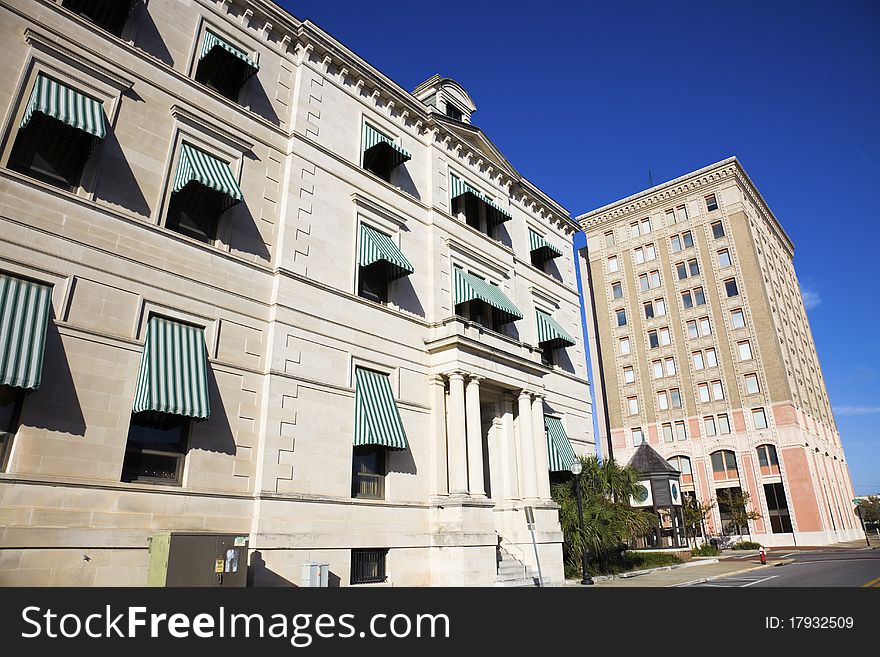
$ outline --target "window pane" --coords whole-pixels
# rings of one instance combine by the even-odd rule
[[[719,267],[727,267],[732,264],[729,252],[727,249],[718,252],[719,262]]]
[[[649,244],[644,248],[645,254],[645,260],[652,260],[656,258],[656,253],[655,248],[653,244]]]
[[[683,306],[686,310],[693,307],[693,303],[692,299],[691,292],[687,290],[681,293],[682,298]]]
[[[643,219],[641,225],[642,234],[646,234],[650,232],[652,228],[651,225],[650,219]]]
[[[649,319],[654,317],[654,311],[652,302],[648,302],[644,304],[644,309],[645,317]]]
[[[676,422],[675,424],[676,434],[676,438],[681,441],[686,440],[687,438],[685,423],[683,422]]]
[[[615,256],[608,259],[608,267],[609,271],[613,273],[618,271],[618,264],[617,257]]]
[[[712,194],[705,197],[706,205],[708,211],[713,211],[718,209],[717,201],[715,196],[716,195]]]
[[[662,316],[666,314],[665,303],[664,299],[655,300],[654,305],[655,312],[657,316]]]
[[[641,291],[647,291],[649,288],[649,282],[647,274],[641,274],[639,277],[639,282]]]
[[[686,207],[682,205],[676,208],[675,212],[676,216],[678,222],[685,221],[687,217]]]
[[[642,430],[639,428],[633,428],[632,431],[632,438],[634,446],[639,446],[644,442]]]
[[[666,346],[671,344],[670,332],[669,332],[668,328],[663,328],[659,330],[660,344]]]
[[[765,429],[768,427],[765,412],[763,408],[759,408],[752,411],[753,422],[756,429]]]
[[[632,367],[625,367],[624,370],[624,379],[625,383],[634,383],[635,379],[634,371]]]
[[[628,407],[630,415],[638,414],[639,411],[638,406],[638,399],[634,397],[628,399]]]
[[[661,283],[660,275],[658,271],[654,271],[650,273],[650,277],[651,287],[653,288],[660,287]]]
[[[665,360],[666,368],[666,372],[668,376],[672,376],[676,374],[676,369],[675,362],[673,358],[669,358]]]
[[[640,235],[640,231],[638,222],[631,224],[630,228],[632,237],[637,237]]]
[[[705,305],[706,301],[704,292],[702,288],[696,288],[694,291],[695,305]]]
[[[659,346],[659,342],[658,335],[656,331],[650,331],[648,334],[649,340],[649,344],[651,348],[655,348]]]
[[[718,239],[718,238],[724,237],[725,233],[722,222],[714,222],[711,226],[714,238]]]
[[[692,355],[693,358],[694,368],[701,371],[704,367],[703,356],[701,352],[694,352]]]
[[[716,436],[716,426],[714,417],[710,416],[704,417],[704,426],[705,432],[707,436]]]
[[[717,367],[718,364],[717,361],[716,353],[714,348],[708,349],[705,352],[707,367]]]
[[[726,293],[728,297],[733,297],[738,295],[738,289],[737,284],[735,279],[730,279],[725,282],[725,287]]]
[[[710,322],[708,318],[700,318],[700,331],[701,335],[710,335],[712,331],[711,332],[711,327]]]
[[[642,264],[644,261],[644,254],[643,249],[640,247],[634,250],[634,259],[637,264]]]
[[[614,240],[614,235],[613,231],[612,231],[605,234],[605,243],[606,247],[610,247],[614,245],[615,241]]]
[[[723,400],[724,398],[723,386],[722,386],[721,382],[713,382],[712,386],[713,396],[714,400]]]
[[[624,309],[621,309],[617,311],[616,310],[617,324],[620,327],[627,325],[626,313]]]
[[[757,455],[760,467],[769,469],[769,463],[765,445],[757,447]]]
[[[628,355],[630,352],[630,342],[629,338],[622,338],[620,341],[620,351],[622,355]]]
[[[661,361],[653,361],[653,371],[654,377],[659,379],[663,377],[663,370]]]
[[[724,473],[725,471],[724,461],[722,452],[715,452],[710,455],[712,465],[713,473]]]
[[[657,394],[658,404],[660,410],[668,410],[669,407],[668,402],[668,397],[666,391],[662,391]]]
[[[680,237],[676,235],[671,238],[671,252],[678,252],[682,250],[681,242]]]
[[[757,394],[759,391],[759,385],[757,375],[753,374],[750,374],[745,377],[746,386],[748,394]]]
[[[694,244],[692,235],[690,231],[686,231],[682,236],[683,244],[685,248],[691,248]]]
[[[710,397],[708,384],[699,384],[698,389],[699,393],[700,401],[705,403],[710,401]]]
[[[740,310],[734,310],[731,314],[732,320],[732,324],[734,328],[743,328],[745,325],[744,317],[744,313]]]
[[[672,426],[669,424],[663,424],[663,431],[664,441],[668,443],[674,441]]]
[[[693,320],[687,322],[687,326],[688,334],[689,338],[697,338],[699,334],[698,335],[697,323]]]
[[[685,263],[679,263],[676,265],[677,275],[679,280],[683,280],[687,278],[687,268]]]
[[[729,419],[726,414],[718,415],[718,421],[719,433],[723,435],[731,433]]]
[[[681,408],[682,404],[681,397],[679,389],[672,389],[670,392],[671,399],[671,403],[673,408]]]
[[[693,259],[688,262],[690,274],[692,276],[697,276],[700,272],[698,263],[696,259]]]
[[[617,299],[622,297],[622,284],[618,282],[619,283],[613,283],[612,286],[613,298]]]

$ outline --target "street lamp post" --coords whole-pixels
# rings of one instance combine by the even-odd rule
[[[581,585],[593,585],[594,583],[588,572],[588,550],[586,545],[583,518],[582,499],[580,483],[580,479],[582,471],[582,465],[579,459],[575,459],[569,468],[575,477],[576,493],[577,498],[579,527],[582,543],[582,576]]]

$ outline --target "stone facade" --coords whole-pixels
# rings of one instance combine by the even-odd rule
[[[456,83],[435,76],[411,95],[314,25],[286,14],[269,1],[154,0],[137,4],[118,38],[52,0],[0,1],[0,107],[4,108],[0,160],[0,271],[53,286],[42,386],[25,397],[0,486],[0,585],[145,585],[149,536],[165,530],[248,534],[254,585],[298,583],[303,562],[326,562],[342,585],[348,584],[352,548],[387,548],[387,585],[493,585],[498,542],[529,566],[535,563],[522,506],[534,506],[544,579],[562,579],[561,532],[549,491],[543,413],[561,417],[577,453],[593,453],[592,421],[571,238],[577,227],[565,210],[521,176],[472,122],[473,101]],[[180,486],[120,482],[147,321],[154,314],[204,327],[209,359],[210,419],[192,424]],[[80,185],[68,192],[9,169],[9,157],[35,76],[44,73],[101,101],[110,130],[86,162]],[[354,369],[362,365],[388,374],[411,448],[389,452],[384,500],[352,499],[352,439],[354,428]],[[177,153],[184,139],[229,163],[245,200],[223,214],[210,245],[172,231],[165,224]],[[415,273],[391,284],[387,305],[358,296],[358,227],[361,222],[386,232],[414,265]],[[462,266],[496,283],[526,317],[495,331],[455,314],[452,266]],[[260,63],[234,102],[194,80],[200,44],[209,28]],[[449,172],[467,180],[512,216],[491,236],[466,224],[450,204]],[[413,156],[386,181],[361,166],[365,123],[384,132]],[[554,366],[543,363],[537,341],[535,307],[551,313],[578,344],[558,351]],[[539,233],[563,254],[543,271],[530,261],[529,228]],[[458,106],[461,119],[444,116],[446,104]]]
[[[793,265],[793,244],[735,157],[577,217],[588,238],[589,311],[596,331],[590,336],[593,367],[604,379],[595,389],[599,407],[599,438],[603,451],[626,463],[640,434],[666,458],[690,458],[692,482],[683,478],[683,490],[692,490],[701,501],[714,501],[716,489],[736,486],[749,493],[751,505],[762,516],[750,525],[751,537],[767,545],[822,544],[860,537],[862,531],[852,510],[853,489]],[[783,484],[793,532],[773,530],[768,486]],[[735,454],[736,476],[713,471],[711,455],[725,449]],[[716,536],[722,532],[722,523],[717,505],[707,530]],[[777,467],[763,449],[759,459],[758,448],[767,445],[775,448]]]

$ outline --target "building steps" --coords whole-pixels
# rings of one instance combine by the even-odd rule
[[[531,567],[526,565],[514,556],[503,547],[499,545],[497,549],[497,570],[495,586],[508,587],[533,587],[537,585],[537,579],[533,572]]]

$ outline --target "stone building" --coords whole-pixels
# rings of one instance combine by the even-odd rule
[[[560,206],[516,171],[472,119],[477,106],[458,83],[436,75],[409,93],[316,26],[263,0],[122,1],[4,0],[0,2],[0,395],[0,585],[145,585],[150,536],[167,531],[216,532],[246,535],[254,585],[298,583],[303,562],[329,563],[332,584],[491,585],[497,580],[498,560],[528,569],[536,565],[522,508],[534,506],[543,577],[551,582],[562,579],[561,531],[549,491],[549,472],[595,449],[571,238],[578,226]]]
[[[839,433],[836,427],[793,264],[794,245],[738,161],[731,158],[577,217],[587,235],[589,293],[586,300],[595,330],[590,336],[593,370],[603,378],[595,387],[600,442],[604,452],[625,463],[642,442],[650,443],[682,474],[682,491],[708,503],[717,501],[706,532],[715,535],[747,534],[766,545],[821,544],[857,538],[862,534],[851,504],[853,490]],[[761,516],[737,533],[730,509],[741,491],[749,494],[748,508]]]

